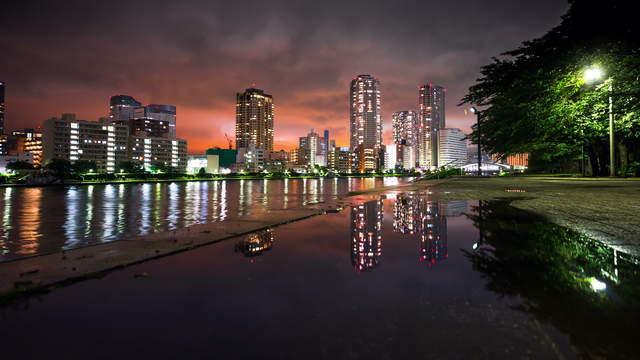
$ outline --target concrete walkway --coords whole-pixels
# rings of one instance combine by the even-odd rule
[[[603,242],[618,250],[638,256],[640,255],[640,179],[578,178],[532,177],[461,177],[433,183],[431,188],[437,198],[444,200],[464,199],[473,200],[485,200],[511,198],[512,206],[544,216],[551,222],[573,229],[589,237]]]

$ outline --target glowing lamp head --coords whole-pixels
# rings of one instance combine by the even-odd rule
[[[480,113],[479,112],[477,108],[473,107],[472,107],[469,109],[471,113],[476,114]]]
[[[584,74],[584,78],[586,82],[594,82],[599,80],[603,78],[604,73],[602,69],[596,66],[592,66],[586,70]]]

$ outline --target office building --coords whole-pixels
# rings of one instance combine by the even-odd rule
[[[109,118],[111,122],[115,122],[119,124],[126,124],[129,120],[134,118],[134,113],[135,109],[141,106],[141,103],[137,101],[132,97],[127,95],[115,95],[110,98],[110,103]]]
[[[362,173],[366,172],[375,171],[379,168],[379,162],[378,164],[380,154],[379,151],[373,148],[368,148],[361,145],[356,148],[355,152],[355,156],[357,163],[356,168],[358,172]]]
[[[250,172],[258,172],[264,170],[265,166],[265,153],[264,149],[258,147],[253,143],[249,143],[247,147],[241,147],[237,149],[237,155],[236,162],[238,170],[242,170]]]
[[[466,135],[460,129],[452,128],[446,128],[438,130],[437,142],[438,144],[437,148],[438,150],[438,167],[443,168],[460,167],[466,164],[467,160],[467,143],[465,137]]]
[[[41,165],[43,148],[42,139],[42,133],[33,129],[28,128],[20,131],[14,131],[7,137],[6,148],[8,154],[11,155],[24,152],[33,154],[33,163],[36,167]]]
[[[43,152],[42,159],[44,163],[56,158],[65,159],[70,161],[87,160],[96,162],[96,171],[116,172],[118,163],[125,161],[131,161],[141,164],[147,171],[155,166],[167,168],[171,167],[177,171],[185,171],[187,166],[187,154],[186,141],[182,139],[137,135],[129,136],[129,126],[120,124],[81,120],[77,120],[74,114],[64,114],[59,118],[52,118],[44,122],[42,141]]]
[[[152,137],[136,135],[128,137],[128,160],[137,162],[143,166],[145,170],[150,170],[155,167],[162,168],[168,168],[170,167],[176,171],[186,171],[187,167],[187,144],[186,140],[182,139],[158,137]]]
[[[65,159],[70,161],[85,160],[95,161],[97,165],[97,171],[113,172],[117,162],[127,160],[127,144],[128,128],[123,125],[110,124],[76,119],[74,114],[64,114],[61,118],[52,118],[44,122],[42,141],[43,145],[43,158],[45,162],[56,158]]]
[[[153,137],[159,137],[176,138],[176,107],[172,105],[151,104],[139,107],[134,110],[133,118],[130,123],[130,133],[134,135],[145,135]]]
[[[330,152],[329,163],[328,167],[340,173],[350,173],[358,169],[355,165],[358,163],[354,159],[355,154],[351,152],[349,147],[333,147],[333,150]]]
[[[427,84],[419,87],[419,107],[418,114],[419,120],[418,143],[418,161],[421,168],[430,169],[437,167],[438,163],[437,152],[437,133],[439,129],[445,128],[445,90],[443,87],[431,84]]]
[[[247,148],[254,143],[254,147],[262,149],[268,153],[273,151],[274,127],[274,106],[272,96],[259,89],[250,88],[241,93],[237,93],[236,98],[236,149]]]

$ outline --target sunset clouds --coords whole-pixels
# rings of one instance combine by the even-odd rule
[[[388,1],[377,5],[370,1],[117,1],[11,2],[0,15],[0,79],[7,81],[7,127],[11,129],[37,126],[45,119],[66,112],[76,112],[80,118],[94,120],[107,114],[109,96],[127,93],[143,103],[165,103],[177,106],[178,136],[188,139],[190,152],[198,152],[212,145],[225,146],[224,133],[234,134],[235,93],[255,84],[275,98],[275,148],[291,148],[311,127],[320,130],[329,129],[340,146],[348,144],[348,88],[350,80],[357,74],[372,74],[381,80],[383,118],[388,132],[392,112],[417,107],[417,85],[428,81],[447,87],[447,126],[459,127],[466,131],[472,121],[456,105],[477,76],[480,66],[490,61],[490,57],[516,46],[522,41],[538,36],[557,23],[568,4],[552,0],[522,3],[511,1]]]

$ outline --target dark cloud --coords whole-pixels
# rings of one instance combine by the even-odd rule
[[[383,115],[387,124],[393,111],[417,107],[417,84],[432,82],[448,87],[447,116],[449,125],[467,129],[469,122],[455,106],[477,76],[479,67],[501,52],[518,46],[520,42],[539,36],[557,24],[568,6],[561,0],[526,2],[505,0],[474,1],[357,1],[84,1],[14,1],[4,5],[0,17],[0,78],[7,82],[7,114],[9,128],[32,126],[61,112],[77,112],[81,117],[93,119],[106,113],[108,96],[118,93],[130,94],[144,102],[170,103],[178,106],[179,134],[188,138],[192,150],[200,150],[211,143],[224,144],[223,132],[233,132],[234,94],[254,83],[275,96],[277,144],[293,143],[311,127],[331,129],[343,144],[347,141],[348,84],[353,76],[363,73],[373,74],[381,80],[383,92]]]

